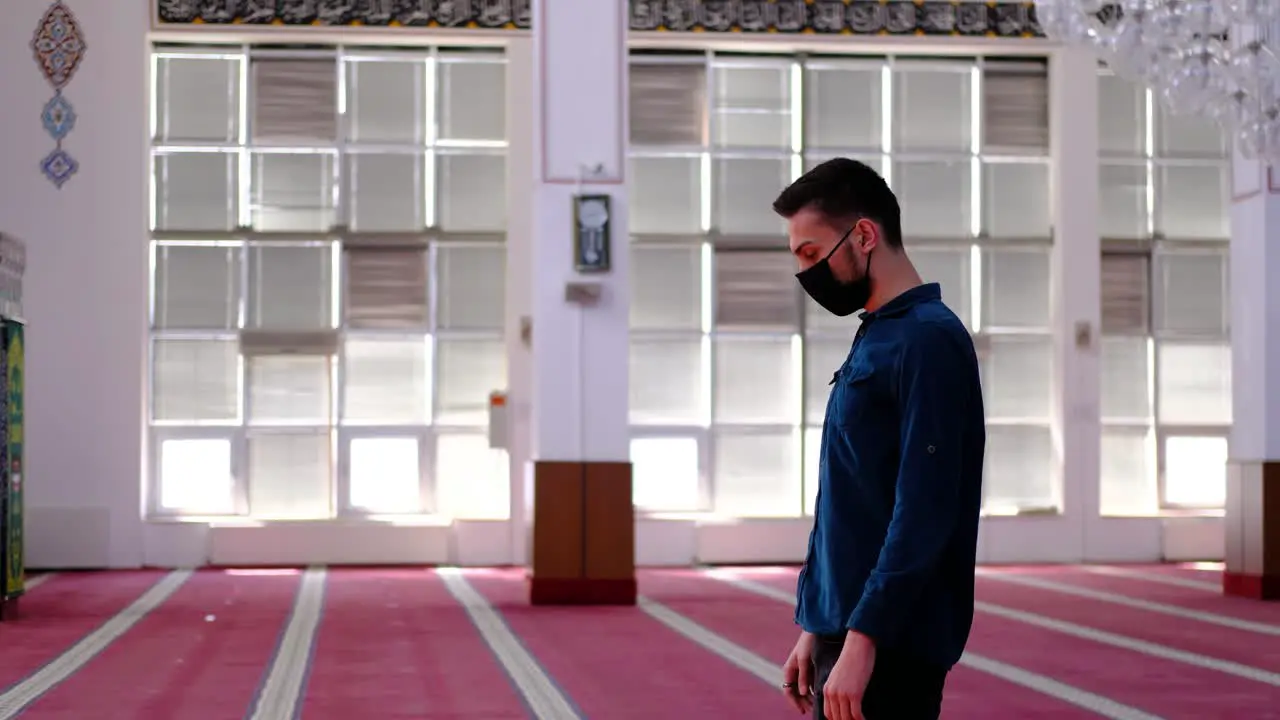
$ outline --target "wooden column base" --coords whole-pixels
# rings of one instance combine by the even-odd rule
[[[633,605],[638,601],[634,557],[634,539],[635,527],[630,462],[584,462],[536,461],[534,468],[532,567],[529,576],[530,602],[535,605]]]
[[[20,604],[21,596],[5,601],[0,601],[0,622],[4,622],[16,620],[20,617]]]
[[[1280,600],[1280,461],[1259,462],[1229,462],[1225,524],[1226,528],[1226,551],[1223,592],[1228,595],[1260,600]]]

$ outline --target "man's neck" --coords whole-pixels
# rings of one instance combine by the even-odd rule
[[[885,253],[882,257],[875,258],[872,262],[878,265],[871,296],[865,307],[866,311],[873,312],[900,295],[923,284],[923,280],[905,255],[900,253]]]

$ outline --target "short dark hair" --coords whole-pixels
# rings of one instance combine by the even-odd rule
[[[901,217],[899,205],[895,195],[881,176],[867,164],[848,158],[834,158],[815,167],[804,174],[781,192],[772,205],[778,215],[788,219],[807,207],[813,207],[833,223],[851,223],[861,218],[873,220],[881,226],[886,244],[895,247],[902,247]]]

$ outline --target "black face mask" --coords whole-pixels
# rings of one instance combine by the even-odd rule
[[[836,278],[830,266],[830,257],[842,246],[852,233],[852,227],[823,259],[795,275],[802,287],[815,302],[834,315],[844,317],[864,308],[871,296],[871,283],[869,274],[870,254],[869,252],[863,276],[849,283],[843,283]]]

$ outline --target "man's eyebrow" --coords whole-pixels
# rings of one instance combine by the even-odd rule
[[[798,252],[807,246],[815,243],[817,241],[811,240],[803,240],[795,247],[794,251]]]

